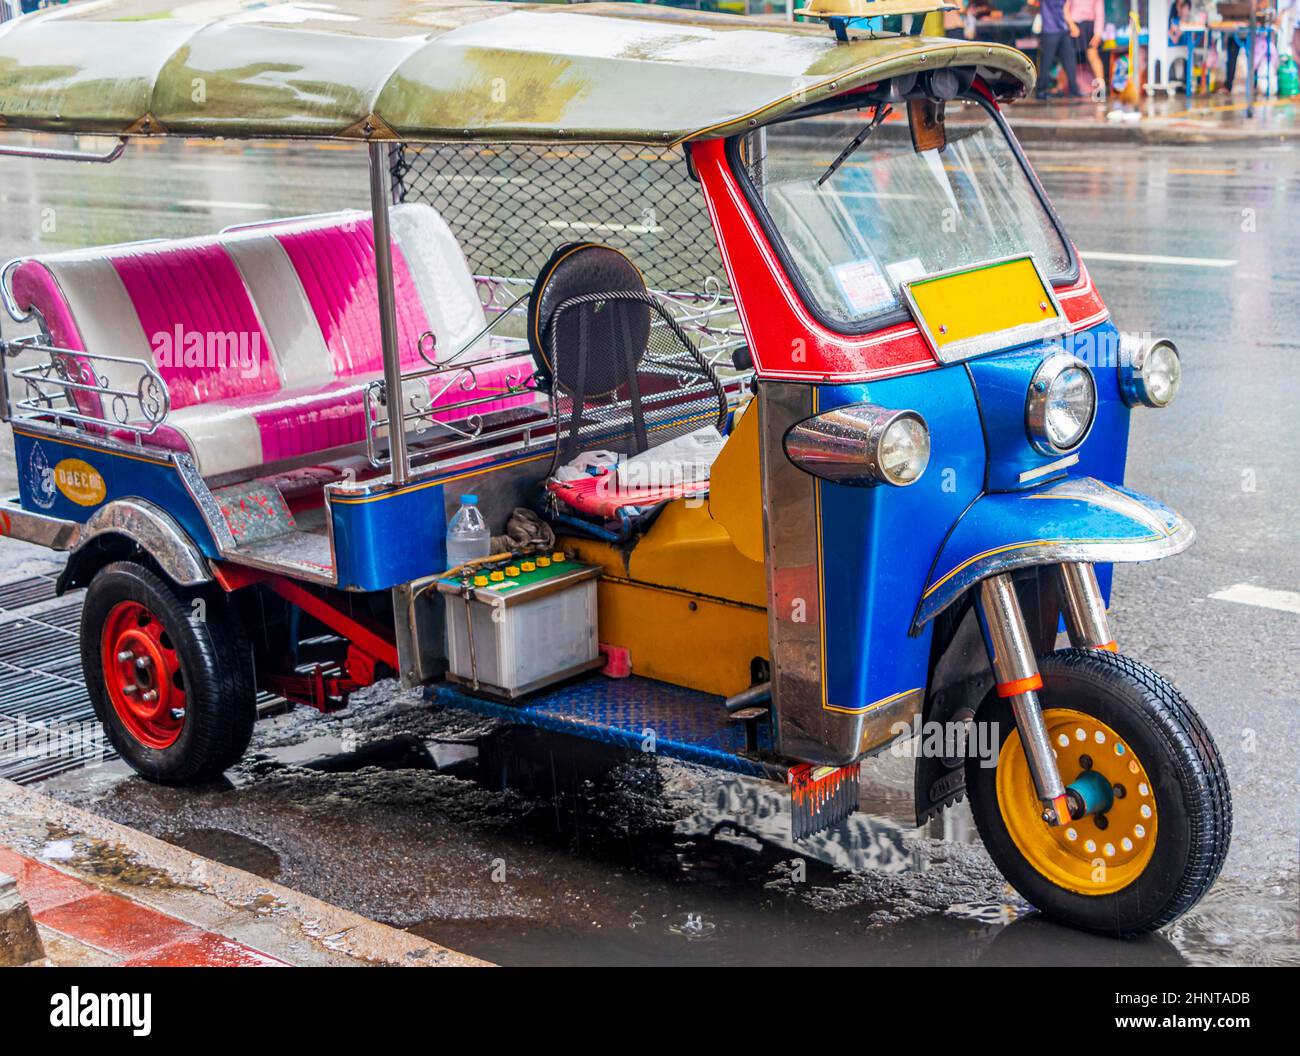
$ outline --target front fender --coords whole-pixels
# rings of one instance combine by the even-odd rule
[[[1138,562],[1170,556],[1191,546],[1196,530],[1180,514],[1152,498],[1088,477],[1070,478],[1035,491],[984,494],[965,511],[945,540],[916,610],[911,632],[915,633],[982,578],[1023,567],[1071,562]]]

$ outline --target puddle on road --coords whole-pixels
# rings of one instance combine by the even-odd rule
[[[781,788],[646,757],[614,756],[597,745],[486,724],[398,698],[323,717],[298,713],[259,723],[251,755],[220,785],[188,790],[151,785],[137,778],[88,775],[83,788],[64,780],[55,794],[184,847],[466,952],[505,964],[785,964],[1084,963],[1157,964],[1238,959],[1222,934],[1284,950],[1295,930],[1276,918],[1243,920],[1212,900],[1168,936],[1121,944],[1046,924],[1008,888],[978,843],[964,804],[918,830],[910,827],[910,772],[885,762],[864,768],[864,812],[800,845],[788,839],[789,812]]]
[[[253,838],[223,829],[198,827],[181,829],[170,833],[167,838],[168,842],[220,863],[247,871],[268,880],[276,881],[281,873],[280,856],[271,848]]]

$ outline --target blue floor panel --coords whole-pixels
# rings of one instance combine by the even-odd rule
[[[745,748],[744,726],[728,720],[723,698],[644,678],[615,679],[597,675],[511,703],[481,699],[445,683],[430,688],[429,696],[434,702],[495,718],[641,751],[652,733],[654,752],[693,763],[760,777],[772,776],[762,763],[739,755]],[[770,749],[769,730],[765,724],[760,725],[760,748]]]

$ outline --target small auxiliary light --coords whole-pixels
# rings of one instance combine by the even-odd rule
[[[811,0],[808,6],[795,10],[795,14],[826,21],[840,42],[848,42],[848,24],[858,20],[893,16],[920,15],[955,10],[956,5],[945,0]],[[921,20],[917,20],[912,32],[919,33]]]

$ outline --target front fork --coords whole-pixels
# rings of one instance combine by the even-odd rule
[[[1047,733],[1037,690],[1043,686],[1033,646],[1010,574],[991,575],[980,583],[979,609],[999,696],[1008,698],[1043,810],[1043,820],[1052,826],[1065,824],[1079,813],[1071,812],[1071,797],[1064,786]],[[1057,566],[1067,630],[1071,645],[1077,648],[1117,649],[1110,632],[1104,601],[1093,566],[1087,563],[1068,563]]]

